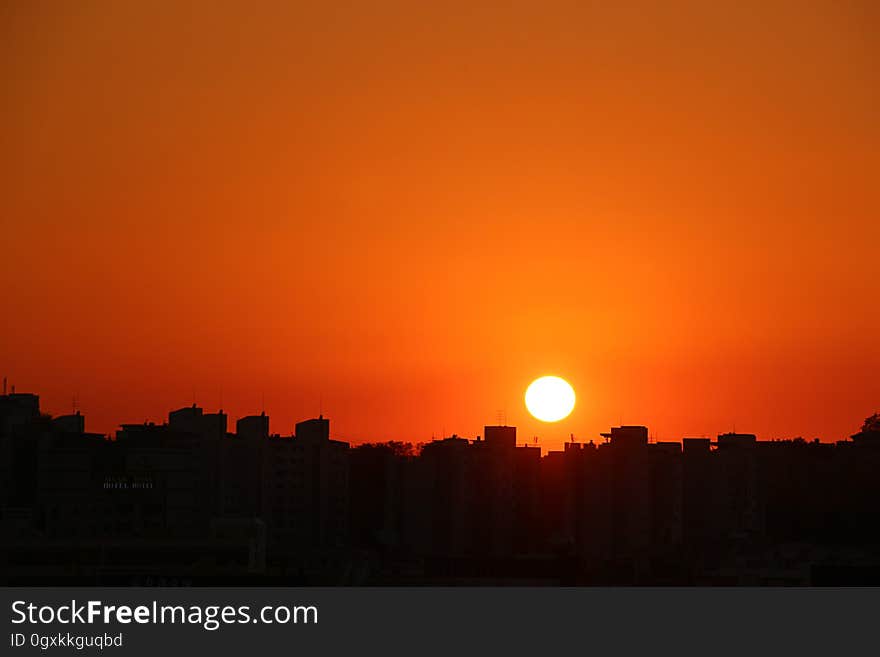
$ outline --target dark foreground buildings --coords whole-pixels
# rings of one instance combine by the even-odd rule
[[[87,432],[80,414],[52,418],[41,413],[35,394],[0,395],[0,583],[13,584],[628,584],[738,585],[879,584],[880,574],[880,417],[871,417],[851,440],[831,444],[799,440],[759,441],[749,433],[651,443],[645,426],[614,427],[597,442],[572,442],[543,456],[537,447],[518,445],[515,427],[490,426],[473,441],[454,436],[420,447],[396,443],[351,446],[331,439],[327,418],[299,422],[293,436],[271,435],[266,414],[239,419],[231,433],[225,413],[207,413],[195,406],[171,412],[165,424],[123,425],[112,438]]]

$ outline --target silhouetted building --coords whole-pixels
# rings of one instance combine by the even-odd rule
[[[473,465],[470,455],[470,441],[456,436],[434,441],[423,446],[421,457],[408,480],[409,486],[407,493],[411,503],[407,520],[411,520],[412,543],[418,553],[432,555],[462,556],[468,553],[472,542],[471,529],[473,515],[469,503],[474,497],[471,490],[475,480],[472,475]]]
[[[40,417],[39,396],[31,394],[12,393],[0,396],[0,511],[5,519],[15,515],[18,519],[24,514],[29,514],[33,503],[37,454],[36,435],[40,430]]]
[[[511,449],[516,446],[516,427],[504,426],[486,426],[484,429],[484,436],[486,444],[492,447],[506,448]]]
[[[307,420],[297,423],[295,429],[295,434],[298,439],[314,443],[321,443],[329,440],[329,421],[321,416],[320,418]]]
[[[228,436],[224,441],[221,456],[223,477],[221,481],[221,502],[220,515],[224,517],[251,519],[261,516],[263,505],[263,479],[265,463],[265,450],[269,435],[269,417],[263,412],[260,416],[249,416],[241,418],[236,422],[236,433]]]
[[[356,546],[376,549],[382,552],[398,549],[403,545],[405,526],[405,474],[415,457],[411,452],[411,446],[391,443],[359,445],[349,452],[350,472],[350,532],[352,543]]]
[[[613,447],[620,449],[634,449],[646,446],[648,442],[648,431],[647,427],[641,426],[624,425],[619,427],[613,427],[610,432],[599,434],[604,438],[608,439]]]
[[[53,419],[53,428],[57,431],[72,434],[83,434],[85,431],[85,420],[81,413],[78,411],[71,415],[58,416]]]
[[[320,547],[339,547],[345,545],[348,537],[348,443],[329,439],[329,421],[323,418],[297,423],[297,435],[289,437],[272,436],[268,439],[263,466],[263,510],[269,527],[270,543],[287,552]]]
[[[711,440],[707,438],[683,438],[682,445],[683,486],[682,493],[682,512],[683,538],[686,548],[695,554],[703,553],[716,537],[718,520],[715,514],[715,477],[713,468],[715,463],[711,449]]]
[[[760,534],[762,527],[762,511],[758,486],[758,464],[756,447],[757,443],[755,435],[747,434],[727,433],[718,436],[714,464],[715,489],[714,510],[718,523],[717,530],[721,536],[729,540],[752,540]]]

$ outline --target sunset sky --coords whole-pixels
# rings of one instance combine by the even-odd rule
[[[427,440],[444,432],[472,436],[501,417],[554,449],[570,434],[587,441],[615,423],[647,424],[657,440],[738,430],[772,437],[844,438],[880,406],[880,65],[880,5],[869,0],[692,2],[369,2],[5,2],[0,5],[0,237],[3,279],[0,369],[19,390],[40,392],[47,412],[68,413],[76,394],[90,430],[110,432],[119,422],[161,421],[169,409],[192,403],[236,417],[266,408],[276,432],[289,433],[295,421],[324,412],[336,437],[352,440]],[[579,394],[574,414],[556,425],[530,419],[522,401],[527,383],[545,373],[565,377]]]

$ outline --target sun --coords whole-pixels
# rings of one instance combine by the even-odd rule
[[[574,408],[576,399],[574,390],[568,382],[558,376],[543,376],[532,382],[528,387],[525,394],[525,403],[528,410],[536,419],[545,422],[557,422],[568,416]]]

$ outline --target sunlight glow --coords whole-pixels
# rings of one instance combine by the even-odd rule
[[[572,411],[575,405],[575,392],[569,383],[557,376],[544,376],[537,379],[530,384],[525,394],[525,403],[528,410],[536,419],[545,422],[557,422],[568,416]]]

